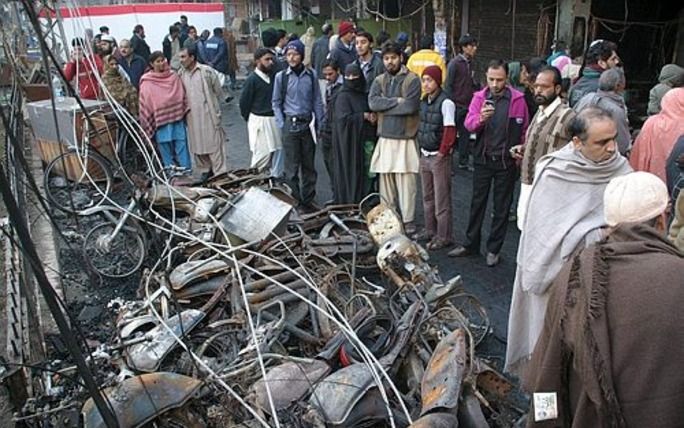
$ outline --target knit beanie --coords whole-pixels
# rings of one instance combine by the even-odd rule
[[[431,77],[438,85],[442,85],[442,72],[440,67],[436,65],[432,65],[427,67],[422,71],[421,77],[427,75]]]
[[[342,37],[347,34],[351,32],[355,31],[354,26],[351,22],[347,21],[341,21],[338,28],[338,33],[340,37]]]
[[[663,213],[667,206],[669,199],[667,188],[664,182],[654,174],[638,171],[614,178],[608,184],[604,192],[604,214],[607,225],[613,227],[625,223],[641,223],[652,219]]]
[[[284,51],[285,55],[290,49],[294,49],[295,50],[301,55],[303,60],[305,53],[305,47],[303,43],[298,39],[289,42],[286,46]]]

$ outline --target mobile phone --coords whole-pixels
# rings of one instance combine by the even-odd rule
[[[489,106],[494,107],[495,105],[494,101],[492,100],[485,100],[484,104]]]

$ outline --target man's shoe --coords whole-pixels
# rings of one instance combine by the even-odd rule
[[[227,96],[225,99],[225,103],[230,103],[230,101],[231,101],[235,98],[232,96]]]
[[[463,246],[458,246],[447,253],[448,257],[462,257],[469,256],[473,254],[469,249]]]
[[[492,267],[496,266],[500,261],[500,256],[501,255],[488,252],[486,256],[486,262],[487,266]]]

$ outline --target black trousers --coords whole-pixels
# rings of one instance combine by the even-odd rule
[[[330,181],[332,194],[333,194],[333,199],[336,199],[334,182],[333,173],[332,158],[333,154],[332,149],[332,136],[330,135],[321,133],[319,136],[319,141],[323,156],[324,162]]]
[[[284,178],[286,182],[291,188],[293,192],[293,196],[303,205],[314,203],[317,175],[315,164],[315,143],[307,125],[303,132],[290,132],[290,122],[286,120],[284,125],[282,138],[284,157]],[[300,184],[300,172],[301,174],[301,187]]]
[[[479,253],[481,244],[481,231],[491,188],[492,189],[493,215],[489,237],[486,244],[487,252],[498,254],[502,248],[508,225],[509,210],[513,199],[514,190],[519,171],[509,158],[505,166],[500,158],[477,158],[474,163],[473,182],[473,194],[471,202],[469,221],[464,246],[473,253]]]
[[[455,119],[458,137],[457,142],[458,157],[457,157],[459,165],[467,165],[470,152],[470,132],[465,127],[464,123],[469,109],[456,106],[456,112]]]

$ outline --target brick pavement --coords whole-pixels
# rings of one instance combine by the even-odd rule
[[[487,310],[490,317],[494,333],[480,346],[483,352],[492,356],[497,360],[503,358],[510,301],[515,270],[515,263],[519,234],[514,222],[511,221],[501,255],[501,263],[493,268],[486,266],[484,257],[449,258],[446,254],[448,250],[437,251],[431,254],[431,262],[437,265],[443,278],[447,279],[459,274],[463,277],[467,291],[478,297]],[[228,160],[230,168],[243,168],[249,165],[250,153],[248,148],[246,122],[240,117],[237,103],[238,91],[234,100],[223,107],[223,121],[228,139]],[[454,228],[457,242],[463,241],[467,224],[470,200],[472,192],[472,172],[457,170],[453,178],[453,196],[455,223]],[[329,179],[324,167],[320,151],[317,151],[317,169],[319,173],[317,185],[317,199],[320,204],[331,198]],[[491,217],[488,209],[482,241],[486,242]],[[417,209],[418,221],[422,221],[421,201],[419,197]]]

